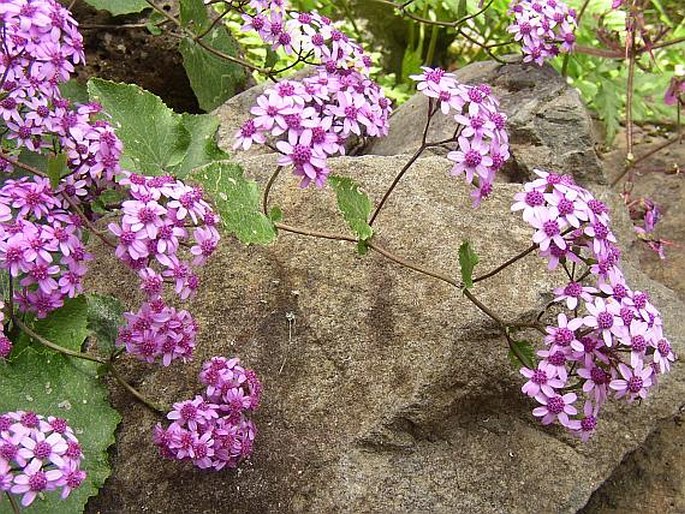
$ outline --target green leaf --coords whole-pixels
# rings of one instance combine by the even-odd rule
[[[157,36],[161,35],[163,31],[162,30],[159,25],[162,22],[167,20],[167,18],[157,11],[153,11],[148,18],[146,25],[146,28],[152,35]]]
[[[459,0],[457,7],[457,18],[461,18],[465,16],[466,14],[467,8],[467,4],[466,0]]]
[[[273,221],[262,213],[260,201],[260,192],[256,182],[246,179],[243,174],[243,170],[238,164],[224,161],[209,164],[193,172],[191,177],[201,183],[204,189],[213,199],[224,227],[230,233],[235,234],[240,241],[246,244],[268,244],[276,238],[276,231]]]
[[[513,368],[518,369],[522,366],[532,369],[536,369],[535,358],[535,354],[533,346],[529,341],[518,341],[512,340],[511,344],[513,348],[509,348],[508,356]]]
[[[20,410],[31,410],[46,417],[51,415],[65,418],[74,430],[82,446],[85,457],[81,465],[88,475],[81,487],[73,491],[66,500],[60,500],[58,492],[49,492],[38,497],[27,512],[39,514],[74,514],[83,512],[87,499],[95,495],[110,473],[107,452],[107,448],[114,443],[114,432],[120,420],[118,413],[110,407],[107,400],[108,393],[96,376],[96,364],[63,356],[34,343],[28,346],[28,339],[22,333],[23,345],[16,345],[11,361],[4,366],[0,375],[0,412]],[[76,299],[67,302],[63,308],[51,314],[48,318],[36,322],[33,330],[54,342],[71,349],[79,349],[85,339],[87,318],[85,301]],[[4,508],[7,503],[0,503]]]
[[[405,83],[409,81],[409,75],[420,72],[420,68],[423,63],[423,59],[420,50],[414,50],[407,48],[403,56],[401,70],[401,78],[400,82]]]
[[[192,170],[214,161],[227,159],[229,155],[219,148],[216,141],[216,135],[219,125],[219,121],[217,117],[213,115],[194,115],[185,113],[181,115],[183,127],[189,132],[191,139],[190,144],[185,157],[180,164],[172,169],[173,174],[180,178],[185,177]]]
[[[611,145],[620,127],[620,121],[623,104],[623,100],[619,95],[617,86],[610,80],[602,79],[600,87],[597,96],[593,101],[604,124],[606,129],[606,143]]]
[[[95,340],[95,344],[98,350],[103,354],[110,355],[115,349],[115,342],[118,336],[119,328],[124,323],[123,314],[124,308],[120,301],[115,297],[102,295],[92,293],[86,295],[87,303],[87,326]]]
[[[269,218],[275,223],[276,223],[282,220],[283,216],[283,212],[282,211],[278,206],[273,206],[275,207],[272,207],[269,213]]]
[[[359,240],[357,243],[356,250],[357,248],[357,253],[361,256],[363,256],[367,254],[369,250],[368,241],[369,240]]]
[[[273,50],[270,46],[266,46],[265,51],[266,49],[266,54],[264,62],[264,68],[269,69],[273,68],[279,61],[279,57],[278,53]]]
[[[100,79],[94,78],[88,82],[88,90],[91,99],[100,102],[118,127],[117,134],[124,144],[124,152],[122,162],[123,167],[139,171],[147,175],[161,175],[169,172],[171,168],[180,164],[186,156],[191,142],[191,137],[180,116],[167,107],[159,97],[134,85],[116,83]]]
[[[99,10],[106,10],[115,16],[132,13],[138,13],[150,7],[150,5],[144,0],[84,0],[90,5]]]
[[[47,173],[48,161],[48,156],[36,153],[26,149],[23,147],[19,154],[18,160],[23,163],[38,169]],[[23,176],[29,176],[31,173],[17,167],[13,173],[13,178],[17,178]]]
[[[76,103],[86,103],[89,101],[87,87],[80,83],[75,79],[70,79],[69,81],[59,84],[59,89],[62,96]]]
[[[460,247],[458,253],[462,279],[465,288],[471,288],[473,285],[473,271],[480,259],[473,249],[468,241],[464,241]]]
[[[342,212],[345,220],[355,234],[362,240],[367,240],[373,235],[373,228],[367,223],[372,209],[372,204],[367,195],[360,190],[358,185],[349,178],[337,176],[331,176],[328,180],[336,194],[338,206]]]
[[[56,189],[59,185],[61,179],[66,169],[67,157],[65,153],[61,153],[53,157],[48,158],[47,173],[52,189]]]
[[[47,317],[36,321],[33,328],[36,332],[55,344],[73,351],[81,351],[81,347],[89,333],[87,325],[87,304],[86,299],[82,296],[75,298],[66,300],[63,307],[53,312]],[[28,343],[28,336],[26,340]]]
[[[203,0],[180,0],[180,20],[183,26],[192,30],[197,34],[199,34],[208,28],[210,22],[207,12],[207,8],[204,4]]]
[[[247,77],[245,69],[241,66],[213,53],[189,38],[185,38],[181,42],[179,49],[183,58],[183,63],[192,88],[202,109],[209,112],[221,105],[229,98],[235,95],[243,85]],[[222,54],[237,57],[239,53],[238,45],[225,26],[217,25],[202,40],[203,44]]]

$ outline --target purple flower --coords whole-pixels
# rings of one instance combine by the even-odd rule
[[[533,227],[537,229],[532,239],[540,248],[543,251],[547,250],[553,242],[557,248],[564,250],[567,246],[566,242],[562,234],[562,230],[567,226],[565,221],[559,218],[559,213],[555,207],[549,207],[548,209],[540,212],[535,215],[530,223]]]
[[[553,396],[555,393],[554,388],[562,388],[566,384],[562,380],[554,378],[554,375],[548,374],[547,366],[540,362],[537,369],[533,370],[526,368],[521,368],[520,373],[525,377],[529,379],[522,388],[522,392],[529,396],[534,397],[541,393],[547,396]]]
[[[603,298],[598,297],[592,302],[586,302],[585,307],[590,315],[583,317],[583,324],[589,327],[597,329],[607,347],[612,347],[614,336],[618,338],[624,337],[626,332],[626,328],[620,314],[620,305],[614,301],[605,302]]]
[[[618,369],[622,378],[610,381],[609,387],[616,392],[615,397],[618,398],[628,395],[628,401],[631,402],[638,398],[646,398],[649,387],[651,387],[653,382],[652,379],[653,370],[651,366],[644,367],[640,367],[636,369],[632,369],[623,363],[619,363]]]
[[[596,288],[588,286],[584,286],[580,283],[572,281],[565,286],[554,290],[555,297],[553,301],[558,302],[565,301],[567,309],[576,309],[579,304],[579,299],[590,303],[592,300],[592,296],[598,292]]]
[[[490,168],[493,163],[492,159],[489,155],[489,147],[480,141],[475,140],[471,140],[461,135],[458,139],[459,150],[450,152],[447,157],[455,163],[451,171],[452,175],[457,176],[464,173],[466,182],[472,183],[475,175],[487,181],[492,178]]]
[[[577,409],[572,405],[577,399],[576,393],[569,393],[562,395],[556,394],[549,396],[542,394],[535,397],[536,401],[543,406],[533,409],[533,415],[542,418],[542,424],[547,425],[557,420],[564,426],[571,427],[574,425],[569,417],[577,414]]]

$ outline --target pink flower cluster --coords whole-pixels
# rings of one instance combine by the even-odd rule
[[[512,0],[509,11],[514,17],[514,21],[506,30],[514,35],[514,40],[521,43],[524,56],[524,62],[534,62],[541,66],[546,58],[553,58],[561,52],[570,52],[575,44],[576,12],[560,0]]]
[[[166,417],[173,422],[165,429],[159,424],[155,427],[154,441],[163,456],[170,459],[189,460],[196,466],[202,469],[212,468],[218,471],[225,467],[234,468],[242,461],[251,455],[256,432],[255,424],[246,416],[246,412],[254,412],[260,404],[262,386],[254,371],[241,367],[237,358],[229,359],[221,357],[214,357],[204,363],[199,379],[207,387],[203,395],[198,395],[193,399],[174,404],[173,409]]]
[[[125,172],[120,184],[128,188],[130,199],[123,201],[121,207],[123,214],[120,223],[110,223],[108,229],[118,238],[115,255],[139,276],[140,289],[148,300],[137,313],[126,313],[127,325],[120,331],[118,342],[130,352],[149,362],[160,359],[166,367],[175,358],[187,359],[191,357],[197,330],[195,322],[186,310],[178,311],[166,305],[162,298],[165,284],[169,284],[180,300],[187,300],[199,288],[199,279],[195,272],[215,251],[219,240],[218,217],[204,199],[201,188],[189,186],[170,176],[147,177]],[[187,253],[181,250],[187,246]]]
[[[21,312],[34,312],[41,319],[50,312],[62,306],[65,298],[77,296],[82,290],[82,279],[87,270],[86,263],[91,257],[81,241],[82,218],[64,208],[64,203],[52,190],[48,179],[37,177],[23,177],[17,180],[6,179],[0,190],[0,267],[6,270],[13,279],[15,303]]]
[[[39,494],[60,489],[62,499],[66,498],[72,490],[78,488],[86,478],[86,473],[80,469],[83,456],[81,447],[73,431],[64,419],[50,416],[46,418],[33,412],[17,411],[0,414],[0,491],[4,491],[22,496],[21,504],[25,507],[29,506]]]
[[[287,12],[282,1],[254,1],[249,5],[257,10],[256,14],[244,14],[244,30],[256,30],[265,42],[276,48],[282,47],[288,52],[296,52],[302,61],[316,66],[315,74],[300,81],[286,80],[267,90],[259,97],[250,111],[253,117],[244,123],[236,135],[235,148],[249,149],[253,143],[266,144],[268,136],[276,143],[272,144],[280,154],[279,165],[284,166],[292,165],[296,176],[301,177],[301,187],[307,187],[313,182],[319,187],[323,186],[330,171],[327,166],[327,157],[345,154],[345,142],[351,135],[376,137],[387,135],[390,104],[378,85],[369,78],[370,59],[359,45],[334,27],[330,20],[316,13]]]
[[[90,259],[81,242],[82,217],[74,213],[73,207],[95,199],[104,189],[113,185],[114,178],[119,172],[120,142],[107,122],[96,119],[100,112],[100,105],[86,104],[76,108],[60,96],[58,85],[68,79],[74,65],[84,60],[81,37],[69,12],[53,0],[18,0],[0,3],[0,17],[3,26],[0,62],[0,120],[6,131],[4,138],[6,151],[15,155],[22,149],[50,156],[64,152],[68,171],[54,191],[47,178],[37,177],[5,180],[0,190],[0,267],[7,270],[15,280],[16,303],[23,312],[33,312],[42,317],[63,304],[64,298],[77,296],[82,290],[81,281],[87,269],[85,262]],[[9,160],[0,158],[0,168],[8,173],[15,168]]]
[[[452,115],[457,125],[454,138],[458,145],[457,150],[448,153],[447,158],[454,162],[451,173],[455,176],[464,175],[466,182],[476,187],[472,194],[475,207],[491,193],[496,172],[502,168],[510,156],[509,152],[508,135],[505,129],[506,115],[498,110],[499,102],[491,93],[491,88],[485,84],[473,86],[458,83],[454,75],[439,68],[424,67],[422,74],[409,77],[418,82],[417,90],[429,98],[429,116],[433,116],[439,109],[445,115]]]
[[[58,87],[60,83],[67,81],[74,70],[74,65],[84,61],[83,43],[75,22],[67,10],[54,0],[18,0],[0,3],[0,17],[3,23],[2,45],[0,49],[0,69],[1,85],[0,116],[7,129],[5,140],[14,142],[17,149],[23,148],[40,153],[52,152],[57,145],[67,156],[71,173],[62,182],[59,190],[78,201],[87,195],[88,186],[110,186],[119,169],[120,144],[108,122],[95,119],[102,109],[96,104],[86,104],[74,109],[69,101],[62,97]],[[7,171],[13,170],[10,162],[2,161],[3,168]]]
[[[555,290],[555,300],[569,312],[558,314],[556,323],[547,327],[546,349],[538,352],[541,359],[535,369],[522,368],[521,373],[528,379],[522,391],[541,404],[532,411],[545,425],[556,421],[586,440],[595,431],[600,409],[609,398],[625,399],[629,402],[645,398],[660,376],[669,371],[675,356],[664,334],[661,315],[650,301],[647,293],[630,289],[620,269],[620,251],[610,227],[608,208],[588,191],[574,183],[571,177],[535,170],[539,178],[525,185],[523,192],[516,194],[512,211],[523,211],[523,217],[535,230],[533,238],[552,270],[560,265],[569,276],[569,283]]]

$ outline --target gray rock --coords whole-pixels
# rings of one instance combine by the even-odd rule
[[[470,84],[486,83],[493,87],[494,95],[500,99],[502,109],[508,116],[508,130],[510,137],[512,159],[502,173],[515,181],[530,178],[532,168],[554,169],[572,174],[581,183],[605,183],[605,178],[601,163],[595,150],[591,119],[577,91],[566,84],[565,80],[549,65],[544,66],[517,64],[500,64],[491,61],[474,63],[454,72],[460,82]],[[389,137],[372,140],[363,153],[377,155],[413,154],[420,145],[427,103],[426,96],[417,93],[392,116]],[[453,135],[455,124],[451,117],[438,114],[432,121],[429,141],[443,140]],[[436,148],[435,152],[445,154],[446,150]]]
[[[193,396],[199,388],[195,378],[203,360],[215,355],[238,355],[264,379],[264,405],[255,417],[260,431],[252,460],[237,471],[205,472],[157,458],[150,433],[156,417],[112,386],[113,400],[124,417],[113,456],[114,472],[99,497],[89,504],[88,512],[175,512],[181,505],[184,512],[457,512],[472,513],[575,512],[631,450],[643,443],[658,422],[678,411],[685,393],[685,373],[680,365],[641,406],[613,402],[605,409],[597,435],[586,445],[556,427],[542,427],[530,413],[534,405],[519,392],[523,379],[508,363],[506,345],[495,326],[452,286],[399,267],[373,252],[360,258],[350,243],[310,238],[283,233],[272,247],[246,247],[227,237],[203,272],[200,294],[189,307],[202,327],[195,361],[188,365],[177,364],[168,369],[146,366],[126,357],[125,374],[151,399],[169,403]],[[530,245],[531,230],[509,209],[517,184],[496,184],[492,197],[474,212],[465,186],[448,175],[449,163],[441,157],[422,158],[397,188],[377,222],[377,240],[399,255],[458,277],[458,247],[465,238],[472,241],[481,258],[477,274],[490,269]],[[564,281],[560,273],[549,274],[540,258],[531,254],[504,273],[476,285],[473,293],[510,322],[529,316],[544,305],[551,289]],[[290,176],[277,181],[271,203],[283,207],[285,222],[320,230],[343,231],[331,189],[301,191]],[[369,157],[333,159],[334,173],[355,177],[376,200],[404,161],[403,157]],[[671,291],[651,281],[626,263],[633,287],[648,290],[664,314],[667,330],[676,350],[683,351],[685,327],[679,320],[684,307]],[[140,301],[128,273],[101,247],[90,281],[100,292],[115,294],[131,307]],[[247,171],[263,183],[274,164],[274,155],[245,159]]]

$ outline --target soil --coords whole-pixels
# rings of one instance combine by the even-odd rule
[[[159,36],[153,36],[144,26],[135,28],[122,27],[122,25],[140,25],[146,23],[146,16],[138,14],[114,17],[106,11],[97,11],[81,0],[77,0],[71,11],[79,23],[84,39],[86,54],[86,65],[77,67],[76,79],[81,83],[85,84],[89,78],[94,76],[118,82],[135,83],[161,97],[167,105],[178,112],[200,113],[201,111],[183,67],[182,57],[178,50],[178,39],[165,33]],[[164,2],[158,1],[158,5],[171,12],[176,10],[176,2]],[[60,0],[66,6],[72,3],[67,0]]]
[[[158,95],[175,111],[196,113],[200,111],[182,65],[182,59],[177,49],[178,40],[169,36],[153,36],[144,28],[120,28],[120,24],[139,24],[146,19],[138,15],[114,17],[103,11],[96,11],[78,0],[71,9],[81,25],[86,47],[87,65],[78,69],[78,80],[84,83],[92,76],[123,82],[133,82]],[[582,514],[602,514],[632,512],[665,514],[685,512],[685,420],[680,417],[665,420],[641,448],[627,457],[611,478],[592,496]],[[679,170],[685,170],[685,142],[670,147],[641,163],[636,170],[633,195],[649,197],[661,207],[664,217],[657,229],[658,236],[671,242],[666,250],[666,259],[662,260],[643,243],[636,240],[630,251],[638,252],[642,267],[650,276],[674,290],[685,300],[685,178]],[[667,138],[647,130],[637,130],[635,153],[638,157]],[[625,151],[620,142],[617,147],[603,156],[610,179],[622,168]],[[174,10],[173,2],[166,2],[165,9]],[[66,6],[72,2],[62,0]]]

